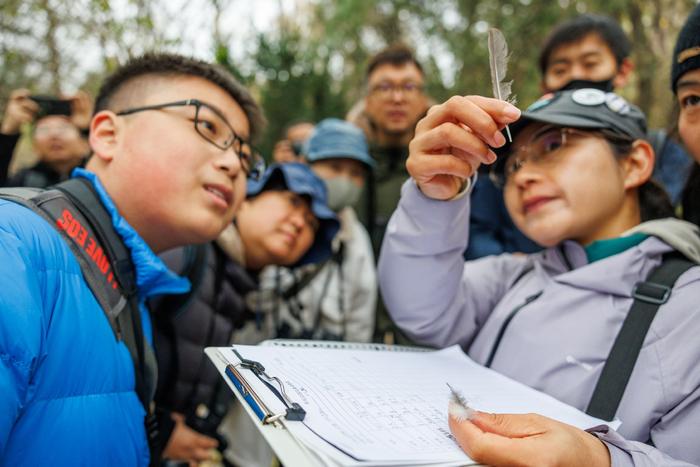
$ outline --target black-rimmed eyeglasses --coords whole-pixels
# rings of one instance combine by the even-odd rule
[[[197,133],[210,143],[220,149],[225,150],[231,147],[238,156],[244,171],[251,179],[258,179],[265,170],[265,162],[259,152],[253,148],[251,144],[238,136],[221,112],[217,109],[196,99],[190,99],[154,105],[130,108],[116,113],[120,116],[124,116],[144,111],[159,110],[169,107],[186,106],[195,106],[194,127]]]

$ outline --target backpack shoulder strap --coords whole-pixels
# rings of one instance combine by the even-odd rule
[[[107,285],[107,293],[116,292],[119,297],[116,302],[125,305],[109,311],[113,316],[118,338],[123,340],[131,355],[135,370],[136,382],[136,391],[147,413],[150,414],[149,406],[154,394],[157,375],[155,355],[143,332],[136,282],[135,270],[132,261],[130,252],[123,242],[122,238],[114,229],[111,216],[97,196],[89,181],[79,178],[73,178],[54,186],[55,190],[63,194],[76,208],[77,213],[83,216],[83,225],[92,228],[92,234],[98,246],[102,248],[101,254],[88,255],[88,260],[97,256],[100,260],[98,270],[107,281],[102,280],[102,286]],[[74,230],[64,230],[72,240]],[[44,210],[48,208],[40,204]],[[93,267],[92,276],[96,272]],[[85,248],[85,253],[90,252]]]
[[[155,357],[142,331],[141,315],[136,288],[135,274],[130,253],[113,226],[110,215],[102,204],[90,183],[83,179],[70,179],[47,190],[27,188],[7,188],[0,190],[0,197],[21,204],[39,215],[56,229],[70,248],[79,264],[85,280],[104,312],[117,340],[123,340],[130,353],[135,370],[136,392],[147,414],[152,413],[149,409],[155,385],[156,373]],[[149,427],[149,438],[153,436]]]
[[[667,302],[677,279],[695,264],[675,252],[664,256],[662,263],[650,273],[646,281],[636,283],[632,293],[634,300],[620,331],[617,336],[607,359],[586,412],[592,416],[606,420],[612,420],[616,413],[650,326],[660,306]]]

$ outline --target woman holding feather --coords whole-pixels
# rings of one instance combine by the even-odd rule
[[[463,422],[450,417],[450,426],[458,442],[474,460],[491,465],[658,466],[700,464],[697,428],[700,424],[700,324],[697,314],[697,298],[700,294],[700,239],[694,226],[675,219],[663,192],[649,180],[654,166],[654,151],[644,139],[645,121],[642,112],[619,96],[594,89],[582,89],[546,95],[523,112],[501,100],[475,96],[456,96],[433,108],[417,126],[406,167],[413,178],[403,185],[401,201],[388,226],[379,264],[379,278],[384,301],[398,325],[417,342],[438,347],[460,344],[474,360],[594,415],[600,401],[599,382],[633,304],[653,298],[651,290],[662,291],[644,333],[637,333],[639,348],[619,398],[607,411],[623,422],[618,431],[597,427],[584,431],[542,416],[473,413]],[[493,177],[504,185],[506,205],[518,228],[547,249],[529,256],[498,255],[464,263],[461,254],[467,244],[470,204],[468,193],[479,165],[492,164]],[[669,286],[649,285],[649,274],[673,261],[675,276]],[[508,144],[502,131],[509,123],[514,142]]]

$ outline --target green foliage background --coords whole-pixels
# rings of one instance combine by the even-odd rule
[[[485,34],[489,26],[499,27],[508,39],[512,54],[510,73],[520,105],[525,106],[539,95],[539,74],[536,64],[540,45],[554,24],[584,12],[608,14],[618,20],[634,42],[635,81],[622,92],[646,111],[653,126],[664,126],[673,121],[674,104],[668,87],[669,59],[678,30],[696,1],[690,0],[382,0],[297,0],[291,11],[278,2],[282,14],[248,41],[243,56],[231,52],[242,50],[244,45],[231,40],[230,30],[237,25],[222,20],[226,13],[235,13],[240,1],[199,0],[202,10],[212,11],[211,27],[198,32],[211,35],[213,46],[205,58],[223,63],[254,91],[264,108],[270,125],[259,146],[267,154],[287,123],[303,119],[315,121],[328,116],[343,117],[349,108],[363,96],[365,63],[370,56],[388,44],[401,41],[413,46],[426,70],[428,93],[438,102],[453,94],[490,94]],[[28,87],[38,92],[59,92],[71,78],[80,55],[88,52],[86,45],[90,39],[99,65],[72,85],[95,92],[102,76],[129,57],[150,49],[178,51],[187,45],[179,34],[168,34],[164,25],[188,28],[188,17],[163,17],[163,0],[26,0],[5,0],[0,7],[0,103],[15,87]]]

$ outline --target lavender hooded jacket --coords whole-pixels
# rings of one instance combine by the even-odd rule
[[[676,220],[654,221],[637,228],[652,235],[641,243],[621,253],[589,264],[583,247],[572,241],[529,256],[499,255],[464,263],[462,254],[467,243],[469,223],[469,195],[448,202],[428,199],[420,193],[412,179],[403,185],[402,198],[388,226],[379,263],[380,286],[385,303],[398,325],[417,342],[437,347],[459,344],[475,362],[486,363],[500,332],[504,332],[491,365],[493,369],[585,411],[608,354],[632,303],[631,292],[636,282],[644,280],[665,253],[677,248],[696,263],[700,261],[700,238],[689,224]],[[669,301],[659,309],[648,333],[616,416],[623,422],[618,431],[599,434],[610,450],[613,466],[647,466],[700,464],[700,267],[693,267],[679,278]]]

